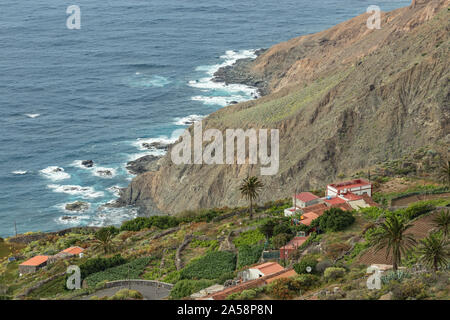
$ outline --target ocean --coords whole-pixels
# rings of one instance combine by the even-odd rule
[[[125,168],[127,162],[147,154],[162,155],[165,150],[156,148],[147,149],[141,144],[156,142],[168,143],[175,140],[187,125],[234,101],[252,100],[256,89],[240,85],[213,83],[210,78],[220,66],[233,64],[239,58],[253,57],[256,50],[302,35],[320,31],[365,12],[369,5],[378,5],[384,11],[406,6],[411,1],[333,0],[311,1],[302,0],[228,1],[206,0],[187,1],[177,0],[116,0],[98,1],[76,0],[46,0],[22,1],[2,0],[0,6],[0,202],[0,236],[4,237],[19,233],[34,231],[53,231],[75,226],[119,225],[123,221],[138,216],[135,208],[105,209],[100,206],[117,198],[117,188],[126,187],[133,177]],[[77,4],[81,10],[81,30],[71,30],[66,27],[66,8]],[[64,205],[78,200],[89,203],[89,209],[77,213],[66,211]],[[81,165],[81,160],[93,160],[95,165],[90,169]]]

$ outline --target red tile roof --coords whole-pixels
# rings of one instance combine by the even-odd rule
[[[329,209],[329,208],[330,207],[323,203],[319,203],[321,204],[312,205],[314,206],[309,206],[303,209],[304,212],[313,212],[319,215],[319,216],[323,215],[325,211]]]
[[[345,194],[340,195],[345,198],[348,201],[352,201],[359,200],[363,199],[363,197],[359,195],[357,195],[351,192],[348,192]]]
[[[279,249],[293,249],[297,248],[303,244],[308,238],[309,236],[307,237],[296,237],[292,239],[289,243]]]
[[[296,270],[288,270],[284,272],[273,276],[265,280],[266,284],[268,284],[276,280],[284,278],[288,278],[296,276],[298,274],[294,271]]]
[[[330,186],[338,190],[353,188],[359,187],[367,185],[371,185],[370,182],[363,179],[353,179],[355,180],[346,181],[333,184],[329,184],[328,186]]]
[[[62,252],[74,255],[77,255],[83,252],[84,250],[83,248],[79,247],[72,247],[68,248],[62,251]]]
[[[310,226],[313,220],[317,219],[320,216],[314,212],[308,212],[302,215],[303,219],[299,222],[302,224],[307,225],[305,226]]]
[[[345,211],[351,211],[354,209],[347,203],[338,203],[340,204],[336,204],[332,205],[332,207],[341,209]]]
[[[235,286],[228,287],[223,290],[209,295],[200,299],[201,300],[213,299],[214,300],[225,300],[230,294],[253,288],[259,287],[278,279],[292,277],[296,275],[295,271],[291,269],[283,269],[282,271],[266,276],[253,280],[244,282]]]
[[[309,192],[302,192],[296,195],[296,199],[297,199],[304,202],[307,202],[318,199],[320,198]]]
[[[48,256],[44,256],[38,255],[20,264],[22,266],[39,266],[48,261]]]
[[[257,269],[262,273],[265,275],[268,275],[282,271],[284,269],[282,266],[275,262],[268,262],[266,263],[252,267],[252,269]]]
[[[325,202],[331,205],[335,205],[345,203],[347,202],[343,199],[338,197],[333,197],[335,198],[328,199],[324,199]]]

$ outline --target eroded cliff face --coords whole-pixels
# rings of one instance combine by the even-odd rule
[[[280,130],[280,167],[277,175],[261,177],[265,187],[261,195],[261,202],[287,197],[295,190],[323,187],[325,183],[335,180],[338,174],[349,174],[386,160],[398,158],[425,146],[450,145],[449,67],[449,1],[418,1],[414,5],[382,14],[381,30],[371,30],[366,27],[367,13],[319,33],[293,39],[270,48],[247,67],[251,80],[265,82],[268,94],[262,98],[221,109],[203,120],[203,129],[216,128],[223,131],[228,128],[275,128]],[[144,173],[135,178],[121,197],[121,203],[141,206],[147,214],[161,212],[173,214],[190,209],[241,205],[245,203],[238,191],[239,184],[248,174],[259,175],[259,166],[237,165],[174,165],[170,157],[171,147],[168,153],[160,162],[158,171]]]

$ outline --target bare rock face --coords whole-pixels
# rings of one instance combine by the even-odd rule
[[[450,96],[448,83],[449,39],[448,0],[418,0],[414,8],[410,6],[382,14],[381,30],[371,30],[366,27],[367,13],[321,32],[296,38],[274,46],[240,68],[249,74],[245,77],[240,73],[243,81],[248,78],[264,83],[266,94],[259,99],[233,105],[215,112],[202,121],[203,129],[214,128],[223,132],[228,128],[269,128],[278,129],[280,134],[280,167],[277,175],[260,177],[265,186],[259,199],[261,203],[286,197],[296,189],[301,190],[323,187],[327,182],[335,180],[339,173],[350,174],[381,162],[400,158],[424,147],[450,144]],[[172,214],[191,209],[246,205],[239,192],[239,184],[248,174],[260,175],[259,165],[175,165],[170,159],[171,145],[167,155],[158,161],[158,170],[138,175],[123,193],[120,200],[123,204],[140,206],[145,213],[162,212]]]
[[[148,155],[129,162],[127,164],[127,170],[133,174],[141,174],[145,172],[153,171],[157,171],[159,167],[158,160],[161,158],[156,156],[150,155]]]

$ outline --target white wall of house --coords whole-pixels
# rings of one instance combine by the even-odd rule
[[[244,281],[247,281],[257,279],[264,276],[264,275],[260,270],[251,268],[247,270],[246,270],[242,273],[242,277]]]
[[[319,199],[315,199],[310,201],[304,202],[300,200],[295,198],[296,197],[292,197],[292,204],[295,208],[295,206],[299,208],[303,208],[317,204],[321,202],[321,200]]]
[[[357,195],[361,195],[366,194],[371,197],[372,196],[371,191],[371,185],[369,184],[370,185],[365,185],[360,187],[350,188],[345,189],[341,190],[340,191],[341,194],[349,192],[353,193]],[[330,186],[327,186],[327,193],[326,195],[331,197],[335,197],[339,194],[337,189]]]

